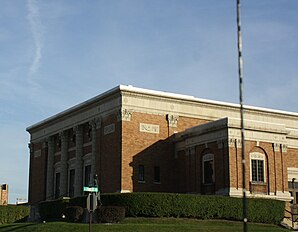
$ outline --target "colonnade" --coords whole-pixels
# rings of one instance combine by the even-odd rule
[[[46,200],[52,199],[55,197],[70,196],[69,190],[70,186],[70,182],[69,178],[70,168],[69,161],[70,163],[69,152],[69,130],[73,130],[75,137],[75,157],[71,159],[75,163],[74,167],[75,171],[74,184],[74,197],[83,195],[83,184],[87,184],[83,182],[84,175],[83,177],[85,165],[83,160],[84,152],[84,144],[83,125],[77,125],[70,129],[66,130],[59,133],[59,138],[61,142],[61,158],[59,162],[55,162],[55,141],[54,136],[57,136],[57,134],[47,138],[48,148],[47,170],[46,187]],[[90,137],[91,135],[91,144],[92,148],[91,157],[87,160],[91,165],[91,171],[90,176],[93,177],[96,172],[96,168],[97,146],[97,129],[100,128],[100,120],[96,119],[89,122],[91,130]],[[59,174],[59,182],[55,179],[58,172]],[[59,188],[59,196],[56,196],[57,193],[56,188]]]

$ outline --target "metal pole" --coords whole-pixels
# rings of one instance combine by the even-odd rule
[[[90,211],[89,214],[89,232],[92,232],[92,225],[91,227],[92,223],[92,211]]]
[[[242,49],[242,37],[241,33],[240,12],[240,0],[237,0],[237,25],[238,45],[238,64],[239,84],[240,105],[241,124],[242,156],[242,171],[243,191],[243,232],[247,232],[247,210],[246,191],[246,170],[245,151],[245,147],[244,126],[244,118],[243,97],[243,70]]]

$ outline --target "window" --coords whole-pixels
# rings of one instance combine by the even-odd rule
[[[7,189],[6,184],[3,184],[2,186],[2,190],[6,190]]]
[[[138,174],[138,181],[145,181],[145,174],[144,165],[139,165]]]
[[[69,195],[70,197],[74,197],[74,193],[75,177],[75,169],[71,169],[69,172]]]
[[[89,141],[92,141],[92,128],[90,125],[88,132],[88,137]]]
[[[210,184],[214,183],[214,155],[212,154],[207,154],[203,156],[203,183],[206,184]]]
[[[154,169],[154,182],[156,183],[160,183],[160,167],[159,166],[155,166]]]
[[[91,171],[91,165],[87,165],[89,166],[85,166],[85,180],[84,184],[86,184],[83,186],[90,186],[88,185],[92,184]]]
[[[298,182],[296,182],[294,181],[298,179],[294,178],[293,177],[292,181],[288,181],[288,185],[289,191],[290,193],[293,198],[291,202],[291,204],[298,204]]]
[[[297,189],[298,191],[298,182],[290,181],[288,181],[288,188],[291,189]]]
[[[60,173],[56,173],[55,176],[55,198],[59,198],[60,194]]]
[[[261,153],[255,152],[250,154],[250,158],[251,172],[250,178],[252,182],[265,182],[265,155]]]
[[[210,161],[205,161],[204,164],[204,184],[212,184],[213,182],[213,160],[208,160]]]
[[[76,134],[73,134],[71,138],[71,141],[74,146],[76,143]]]
[[[262,160],[256,160],[252,159],[251,162],[252,168],[251,166],[252,172],[252,181],[255,182],[264,182],[264,161]]]

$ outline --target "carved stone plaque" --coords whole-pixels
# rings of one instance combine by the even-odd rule
[[[149,124],[144,123],[140,123],[140,132],[153,133],[159,134],[159,125]]]
[[[41,150],[38,150],[34,152],[34,157],[37,158],[35,157],[40,157],[41,155]]]
[[[115,124],[114,123],[109,125],[108,125],[104,127],[104,135],[110,134],[115,132]]]

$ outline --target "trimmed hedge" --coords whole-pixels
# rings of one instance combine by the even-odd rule
[[[126,216],[133,217],[180,217],[187,218],[210,219],[242,220],[242,198],[236,198],[225,196],[204,195],[165,193],[121,193],[117,194],[101,194],[101,201],[104,206],[125,206]],[[273,224],[279,224],[282,220],[284,215],[285,203],[282,201],[267,199],[247,198],[248,221],[255,222]],[[54,206],[50,207],[56,212],[56,215],[47,214],[47,216],[58,216],[62,213],[61,207],[66,209],[66,205],[86,207],[86,196],[70,199],[66,204],[60,201],[61,206]],[[39,213],[43,216],[43,211]],[[60,216],[55,218],[60,218]]]
[[[27,206],[7,205],[9,206],[0,206],[0,224],[10,223],[26,221],[29,215],[29,207]]]
[[[179,217],[205,219],[213,219],[242,220],[242,198],[236,198],[225,196],[214,196],[187,194],[161,193],[125,193],[123,194],[106,194],[101,197],[103,205],[111,205],[124,206],[126,209],[126,215],[134,217]],[[250,198],[252,199],[247,199],[248,221],[273,224],[279,224],[282,220],[284,215],[285,203],[281,201],[266,199],[262,199]]]

